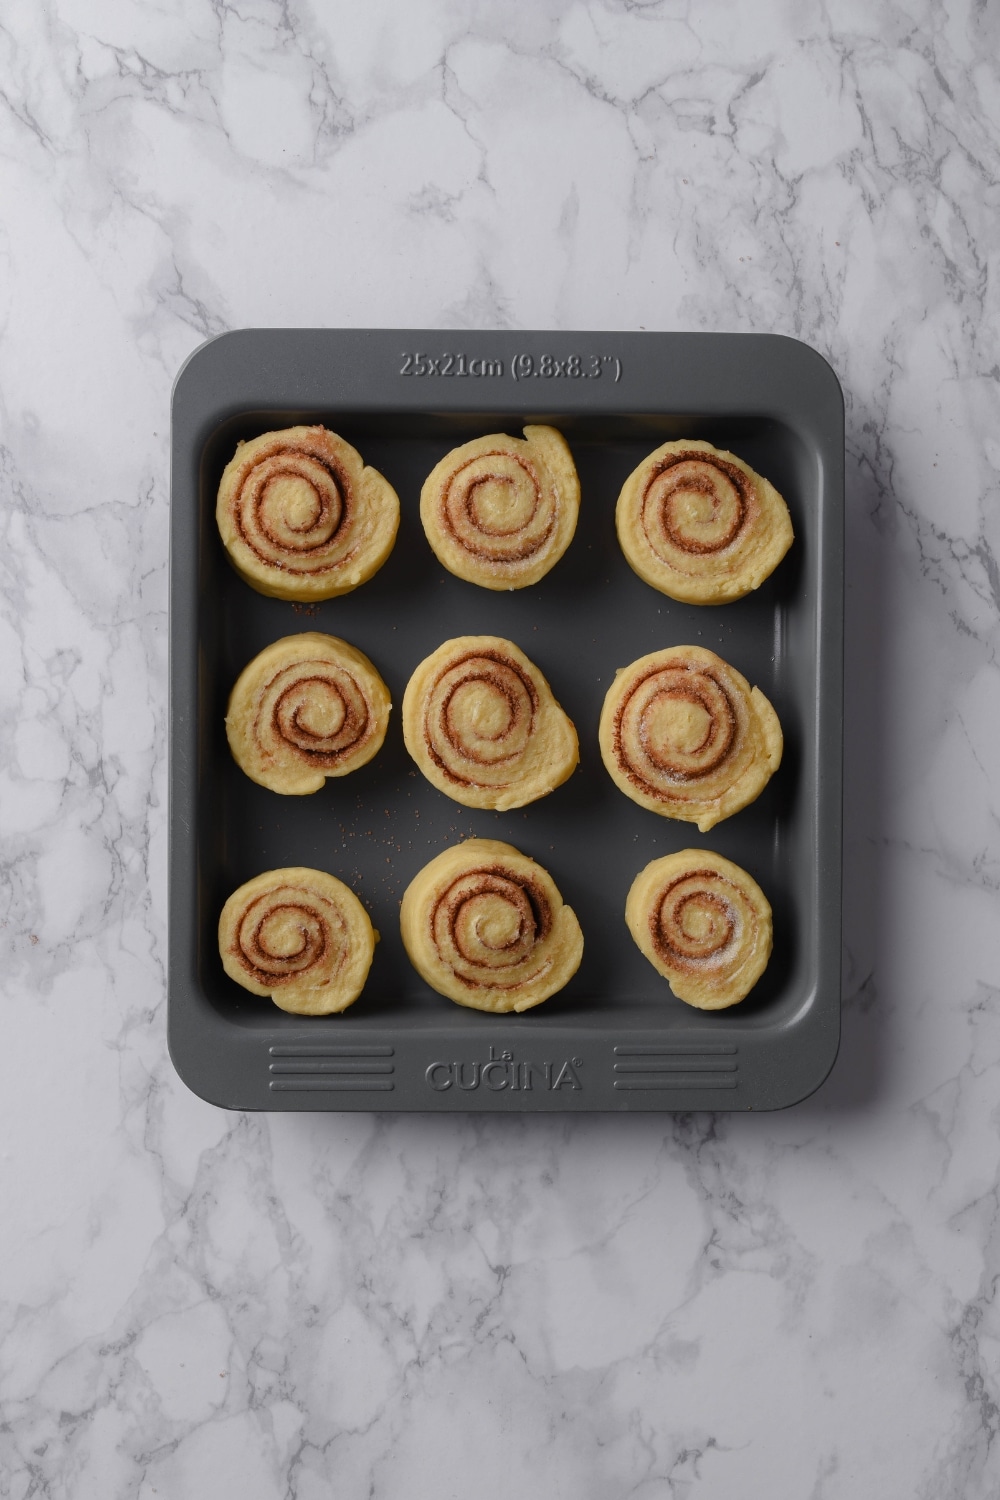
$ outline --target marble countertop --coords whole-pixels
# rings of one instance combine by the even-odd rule
[[[215,3],[53,2],[9,8],[0,37],[2,599],[0,667],[3,997],[0,1491],[12,1497],[408,1498],[867,1500],[876,1496],[984,1500],[1000,1491],[998,1120],[1000,1116],[1000,672],[998,184],[1000,11],[961,0],[909,4],[459,0]],[[778,1115],[484,1118],[228,1114],[192,1096],[165,1054],[167,452],[169,389],[180,362],[207,336],[249,325],[748,330],[793,334],[832,361],[848,401],[844,1040],[833,1075],[808,1102]]]

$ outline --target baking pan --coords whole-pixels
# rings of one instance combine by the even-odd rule
[[[606,1111],[779,1108],[803,1099],[823,1081],[837,1054],[840,1015],[843,560],[843,401],[836,377],[818,354],[793,339],[755,335],[294,330],[246,330],[208,341],[184,365],[173,392],[171,527],[171,733],[169,1050],[180,1076],[201,1097],[228,1108],[277,1110]],[[383,570],[355,592],[308,608],[257,595],[230,568],[214,526],[218,480],[239,439],[302,422],[321,422],[347,438],[397,489],[403,510],[398,542]],[[690,642],[716,650],[773,700],[786,735],[783,765],[757,801],[707,834],[640,809],[614,787],[601,762],[596,734],[602,700],[616,669],[653,649]],[[582,923],[584,963],[565,991],[520,1017],[466,1011],[428,989],[410,966],[399,938],[399,898],[413,875],[439,851],[470,835],[505,839],[546,867]],[[532,806],[506,814],[468,810],[444,797],[419,775],[403,748],[398,709],[411,669],[443,640],[464,633],[509,636],[537,663],[580,732],[581,768],[564,786]],[[791,510],[797,541],[771,579],[746,599],[720,607],[683,606],[655,592],[631,571],[617,546],[613,512],[622,480],[654,446],[679,437],[705,438],[740,455],[779,487]],[[539,585],[503,594],[480,589],[446,574],[427,546],[417,514],[421,482],[445,451],[477,434],[520,430],[528,421],[557,425],[573,449],[583,489],[579,528],[566,555]],[[373,659],[393,693],[393,718],[384,748],[368,766],[309,797],[281,797],[249,781],[230,759],[223,726],[228,693],[242,667],[269,642],[302,629],[344,636]],[[363,996],[344,1015],[301,1019],[247,993],[225,976],[216,947],[219,911],[230,892],[260,871],[287,865],[315,866],[342,878],[361,897],[382,937]],[[759,881],[774,908],[775,949],[763,980],[738,1008],[707,1014],[681,1004],[632,943],[622,913],[633,876],[655,856],[700,844],[735,860]]]

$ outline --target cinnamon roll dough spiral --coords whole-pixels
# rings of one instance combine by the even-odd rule
[[[758,587],[776,567],[794,540],[791,520],[784,500],[771,484],[735,455],[702,441],[688,440],[666,443],[649,455],[626,480],[617,503],[616,522],[620,545],[633,570],[656,589],[677,600],[697,604],[715,604],[737,599]]]
[[[226,719],[227,736],[234,758],[250,779],[281,794],[304,795],[319,790],[327,777],[341,777],[365,764],[377,753],[386,735],[391,705],[389,691],[374,666],[361,651],[341,639],[317,632],[306,632],[281,639],[265,649],[241,672],[230,697]]]
[[[598,732],[603,760],[616,785],[636,803],[665,817],[696,823],[702,833],[755,800],[781,762],[783,739],[780,722],[768,699],[731,666],[706,648],[677,646],[646,655],[618,673],[605,699]]]
[[[540,866],[505,842],[473,838],[437,856],[415,877],[404,894],[401,910],[401,933],[409,959],[429,986],[462,1006],[495,1013],[524,1012],[561,990],[580,966],[584,940],[575,914],[564,903],[550,875]]]
[[[404,744],[421,771],[441,791],[464,806],[502,810],[518,808],[547,795],[570,776],[580,760],[575,727],[555,699],[543,674],[512,642],[496,636],[464,636],[446,642],[418,666],[405,689],[402,712]]]
[[[236,982],[256,995],[269,996],[280,1009],[301,1015],[323,1015],[343,1011],[357,999],[365,983],[378,937],[362,904],[348,887],[326,872],[292,866],[263,873],[237,889],[226,902],[219,922],[219,948],[225,971]]]
[[[668,982],[676,998],[705,1011],[725,1008],[742,1001],[763,974],[772,950],[772,919],[770,905],[757,883],[739,866],[710,851],[689,849],[652,861],[635,879],[626,902],[626,924],[643,955]]]
[[[343,439],[321,426],[298,426],[241,442],[221,478],[216,513],[219,531],[233,565],[246,582],[265,595],[292,600],[321,600],[348,592],[368,580],[385,562],[393,547],[399,522],[399,501],[391,485]]]
[[[572,455],[560,432],[548,426],[526,426],[523,440],[500,434],[475,439],[451,451],[435,466],[421,489],[420,515],[429,543],[441,563],[456,576],[491,590],[523,588],[540,580],[563,555],[574,535],[579,511],[580,487]]]

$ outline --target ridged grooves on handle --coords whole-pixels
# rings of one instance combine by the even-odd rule
[[[623,1045],[615,1047],[614,1085],[615,1090],[636,1091],[684,1089],[735,1090],[738,1086],[737,1047],[724,1044],[677,1044],[673,1045]]]
[[[275,1091],[392,1091],[394,1068],[392,1047],[325,1043],[277,1044],[270,1048],[270,1090]]]

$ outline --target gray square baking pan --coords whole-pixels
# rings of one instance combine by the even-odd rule
[[[839,1042],[840,1000],[844,424],[841,388],[825,360],[799,341],[764,335],[287,330],[242,330],[202,345],[179,372],[172,407],[169,1048],[180,1077],[201,1097],[228,1108],[281,1110],[624,1111],[781,1108],[810,1095],[832,1068]],[[347,438],[398,490],[403,514],[395,551],[377,576],[353,593],[307,608],[257,595],[228,565],[213,517],[219,478],[239,439],[302,422],[320,422]],[[617,668],[660,646],[692,643],[713,648],[768,695],[786,735],[783,764],[758,801],[706,834],[643,810],[617,791],[601,763],[596,733],[602,700]],[[496,1017],[463,1009],[429,990],[410,966],[399,938],[399,898],[413,875],[439,851],[470,835],[505,839],[545,866],[580,919],[585,939],[584,963],[565,991],[523,1016]],[[445,639],[468,632],[510,637],[537,663],[580,732],[581,768],[542,802],[508,813],[467,811],[422,779],[402,746],[398,707],[411,670]],[[718,608],[680,605],[655,592],[631,571],[617,545],[613,512],[622,480],[654,446],[678,437],[705,438],[740,455],[778,486],[790,506],[797,540],[770,580],[747,598]],[[529,421],[557,425],[572,447],[583,487],[579,529],[566,555],[540,584],[508,594],[483,590],[445,573],[426,544],[417,514],[421,482],[442,455],[471,436],[521,429]],[[301,629],[342,635],[372,658],[394,695],[387,743],[370,765],[308,797],[281,797],[249,781],[230,758],[223,726],[227,697],[240,670],[267,643]],[[258,872],[285,865],[309,865],[339,876],[361,897],[382,937],[363,996],[342,1016],[299,1018],[245,992],[224,974],[217,948],[217,919],[227,895]],[[711,848],[747,868],[774,908],[775,948],[765,975],[741,1006],[704,1014],[680,1003],[635,947],[624,923],[625,896],[636,873],[654,857],[691,845]]]

